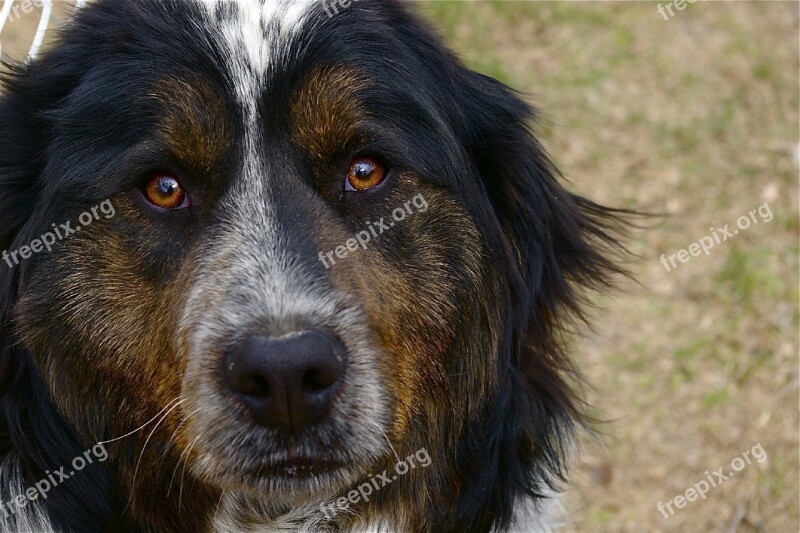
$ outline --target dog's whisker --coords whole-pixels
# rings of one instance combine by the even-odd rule
[[[183,462],[183,452],[179,459],[176,463],[172,473],[166,494],[166,497],[169,497],[171,493],[171,489],[175,480],[176,475],[178,470]]]
[[[140,464],[150,440],[157,429],[167,418],[171,412],[182,404],[184,400],[181,400],[173,405],[162,417],[149,433],[141,452],[136,465],[133,478],[131,485],[131,494],[125,509],[126,512],[132,502],[132,501],[135,490],[136,481]]]
[[[384,430],[378,426],[377,426],[386,440],[389,446],[397,460],[399,463],[401,460],[399,455],[397,452],[391,442]]]
[[[166,495],[169,496],[171,492],[171,488],[173,485],[177,471],[180,467],[182,462],[186,459],[188,459],[184,452],[182,452],[177,462],[172,474]],[[200,411],[200,408],[199,407],[185,416],[180,425],[176,429],[174,433],[176,433],[185,422],[191,417]]]
[[[188,465],[188,459],[191,454],[193,448],[201,438],[203,435],[202,431],[192,442],[187,449],[185,454],[185,458],[183,461],[184,465],[179,482],[179,498],[178,507],[180,508],[182,505],[182,498],[184,483],[184,476],[186,472]]]
[[[167,441],[171,443],[176,442],[176,440],[178,433],[185,423],[185,419],[182,419],[176,427],[171,433],[169,441]],[[162,463],[166,458],[167,455],[170,451],[170,447],[165,447],[165,448],[161,456]]]
[[[219,515],[219,511],[223,501],[225,497],[228,492],[227,490],[223,490],[222,489],[220,498],[216,507],[213,515],[211,515],[215,517]]]
[[[105,441],[99,442],[98,444],[102,445],[118,441],[133,435],[142,430],[158,418],[166,411],[171,409],[175,405],[173,405],[176,401],[180,404],[186,401],[179,396],[173,400],[161,411],[147,422],[138,428],[122,436],[112,439]]]

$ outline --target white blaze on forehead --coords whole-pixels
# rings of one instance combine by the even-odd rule
[[[292,46],[298,46],[296,39],[304,25],[309,22],[320,0],[194,0],[201,3],[206,13],[210,33],[222,51],[224,73],[229,79],[244,117],[241,165],[230,189],[220,203],[220,210],[226,218],[224,242],[236,243],[236,250],[229,252],[233,258],[228,271],[237,281],[237,286],[252,298],[250,308],[237,307],[229,312],[240,321],[239,328],[259,318],[309,315],[330,316],[335,313],[334,307],[324,305],[326,294],[312,294],[312,282],[297,261],[286,249],[286,238],[279,233],[276,214],[268,183],[281,169],[270,169],[262,150],[263,132],[258,102],[265,98],[267,79],[287,56]],[[294,302],[292,309],[285,302]]]
[[[258,102],[263,99],[268,76],[288,53],[300,31],[310,18],[318,4],[317,0],[194,0],[200,3],[207,15],[208,29],[220,48],[223,56],[223,68],[232,86],[236,100],[244,115],[244,157],[239,195],[244,195],[260,214],[266,226],[265,231],[270,226],[269,219],[273,216],[265,198],[263,180],[266,176],[264,163],[257,154],[261,136],[259,124]]]
[[[198,0],[208,13],[212,32],[221,40],[220,45],[226,55],[228,74],[234,84],[239,102],[248,112],[248,120],[255,120],[256,103],[263,89],[268,71],[286,52],[292,41],[318,3],[313,0]]]

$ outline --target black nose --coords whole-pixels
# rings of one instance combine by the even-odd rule
[[[333,396],[345,373],[346,362],[344,346],[329,334],[318,330],[312,330],[277,338],[258,336],[249,337],[227,356],[225,363],[225,375],[231,388],[239,393],[259,424],[292,433],[302,426],[318,424],[328,416]]]

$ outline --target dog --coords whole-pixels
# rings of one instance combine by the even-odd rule
[[[564,345],[564,333],[583,316],[588,290],[605,289],[620,272],[620,214],[568,191],[530,126],[536,112],[511,88],[466,68],[424,21],[399,0],[370,0],[346,5],[292,0],[98,0],[75,12],[50,48],[32,62],[10,66],[0,93],[0,342],[3,348],[0,369],[0,527],[3,531],[226,532],[236,531],[405,532],[547,531],[577,430],[586,425],[578,373]]]

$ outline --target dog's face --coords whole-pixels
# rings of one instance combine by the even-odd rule
[[[214,519],[206,505],[226,495],[250,502],[268,499],[258,511],[274,516],[327,500],[394,461],[394,450],[429,449],[438,469],[411,474],[408,483],[428,484],[432,502],[465,491],[464,501],[441,513],[442,524],[486,524],[508,520],[517,487],[540,487],[557,468],[560,439],[576,415],[562,373],[565,367],[554,339],[559,317],[575,304],[572,282],[593,283],[609,265],[591,246],[591,238],[605,238],[591,218],[601,212],[560,189],[548,163],[524,126],[529,110],[502,85],[461,68],[417,19],[392,2],[364,2],[333,13],[321,3],[241,1],[214,3],[187,0],[179,2],[101,2],[78,15],[53,51],[11,79],[0,106],[2,137],[17,139],[0,154],[1,247],[13,251],[69,220],[78,229],[51,248],[5,271],[6,365],[16,369],[16,383],[38,382],[75,442],[85,446],[115,438],[156,420],[110,449],[112,487],[129,495],[134,520],[169,525],[171,518],[153,509],[181,484],[194,490],[193,519],[204,525]],[[481,498],[468,470],[486,452],[504,454],[521,472],[501,482],[478,474],[483,483],[499,483],[505,507],[482,518],[457,509]],[[407,528],[426,522],[377,499],[383,513],[405,514]],[[406,488],[385,491],[400,501],[414,501]],[[83,226],[81,215],[99,207],[101,216]]]

